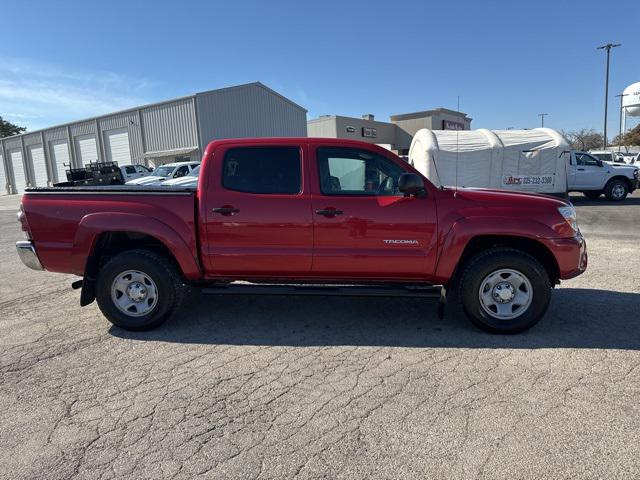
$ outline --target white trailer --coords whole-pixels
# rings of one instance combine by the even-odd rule
[[[437,185],[515,190],[566,196],[568,190],[567,177],[570,155],[564,154],[571,149],[565,138],[555,130],[547,128],[537,128],[529,130],[492,130],[482,129],[467,131],[419,130],[413,138],[409,153],[409,162],[419,171]]]

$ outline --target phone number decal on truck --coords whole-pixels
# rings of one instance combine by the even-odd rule
[[[502,181],[502,186],[527,186],[550,185],[554,185],[554,175],[504,175]]]

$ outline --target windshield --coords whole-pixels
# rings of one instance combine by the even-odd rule
[[[200,168],[200,166],[196,166],[198,167],[194,168],[188,176],[194,177],[198,177]]]
[[[162,166],[158,168],[153,172],[153,176],[166,177],[164,178],[171,176],[172,172],[173,172],[175,167]]]

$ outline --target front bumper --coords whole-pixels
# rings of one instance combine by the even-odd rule
[[[40,271],[45,270],[40,262],[36,252],[35,247],[31,241],[17,241],[16,244],[16,248],[20,259],[24,265],[34,270],[38,270]]]
[[[630,191],[631,193],[635,190],[639,188],[640,188],[640,179],[634,179],[630,181],[631,185],[631,189]]]
[[[561,280],[565,280],[573,278],[581,274],[586,270],[588,263],[588,258],[586,242],[579,232],[575,237],[571,238],[557,239],[551,239],[547,245],[554,255],[557,261]]]

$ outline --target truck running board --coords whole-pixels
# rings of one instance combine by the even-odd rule
[[[391,286],[335,285],[326,285],[268,284],[246,284],[233,283],[203,287],[201,293],[209,295],[290,295],[323,296],[358,296],[381,297],[406,297],[429,298],[441,298],[441,287],[429,286]]]

